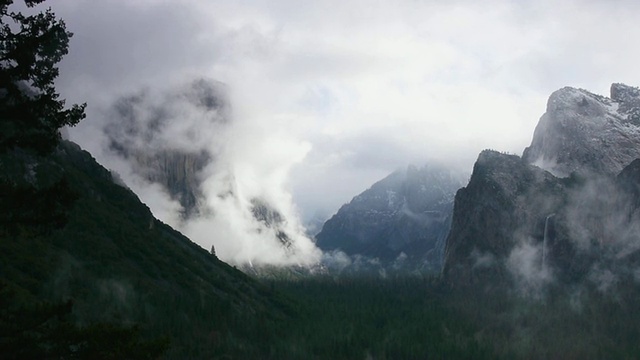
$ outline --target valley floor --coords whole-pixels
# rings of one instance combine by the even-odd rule
[[[603,293],[597,289],[572,286],[550,288],[536,298],[497,292],[485,294],[447,290],[436,280],[411,277],[392,279],[354,278],[341,279],[317,278],[295,281],[270,281],[266,285],[294,300],[292,317],[277,325],[278,340],[270,345],[272,358],[345,359],[469,359],[495,358],[548,359],[552,358],[573,359],[633,359],[640,357],[640,347],[637,342],[640,335],[640,306],[637,302],[638,290],[633,286],[618,288],[616,293]]]

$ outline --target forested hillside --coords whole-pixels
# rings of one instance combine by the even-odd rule
[[[188,350],[203,355],[202,348],[224,352],[229,350],[215,348],[217,343],[250,348],[254,346],[254,334],[244,332],[260,331],[260,318],[272,321],[283,316],[287,305],[264,287],[219,260],[177,232],[154,218],[149,210],[130,190],[113,182],[111,175],[76,145],[64,142],[50,155],[43,157],[19,150],[5,152],[0,157],[2,196],[1,258],[0,269],[4,281],[17,290],[25,299],[61,302],[71,299],[74,303],[73,316],[79,323],[110,322],[121,324],[140,324],[147,335],[170,335],[173,351],[183,353]]]

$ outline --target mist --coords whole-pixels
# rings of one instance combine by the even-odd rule
[[[634,192],[638,190],[636,180],[627,176],[615,176],[590,173],[586,176],[574,175],[559,181],[555,186],[562,186],[564,194],[551,197],[541,192],[533,193],[536,203],[530,204],[532,213],[548,214],[546,219],[538,219],[538,229],[544,224],[544,231],[534,231],[537,235],[532,233],[532,226],[524,221],[521,228],[516,229],[513,234],[513,246],[504,262],[513,282],[514,288],[520,297],[536,301],[544,300],[551,287],[558,284],[570,285],[571,290],[587,294],[589,288],[609,297],[616,298],[619,284],[638,283],[637,251],[639,247],[638,209]],[[478,267],[486,263],[484,254],[471,253]],[[549,213],[549,207],[558,213]]]
[[[92,135],[100,145],[96,153],[123,183],[141,197],[158,218],[178,229],[201,246],[228,262],[241,265],[310,265],[318,262],[321,254],[306,233],[286,185],[290,168],[301,161],[309,145],[272,131],[270,122],[238,117],[231,107],[228,97],[228,89],[224,84],[208,79],[197,79],[186,83],[171,84],[165,88],[147,88],[123,96],[95,115],[101,125]]]
[[[223,259],[283,261],[313,261],[318,257],[304,229],[336,212],[339,206],[396,169],[410,163],[419,165],[434,160],[469,170],[479,151],[488,147],[518,154],[530,140],[549,93],[568,84],[604,93],[612,81],[640,83],[636,69],[640,52],[625,42],[640,34],[635,24],[640,5],[630,1],[516,2],[512,1],[470,2],[352,2],[326,1],[310,3],[253,1],[234,3],[219,1],[145,1],[132,3],[121,0],[99,2],[63,0],[50,5],[74,34],[57,86],[68,102],[88,102],[87,119],[70,131],[70,137],[123,177],[160,218],[179,227],[207,250],[212,244]],[[175,201],[135,175],[134,171],[105,154],[102,133],[109,109],[122,97],[145,90],[162,94],[200,77],[225,83],[234,124],[225,129],[199,129],[197,133],[211,142],[197,146],[214,150],[218,160],[202,171],[204,203],[218,214],[214,221],[180,222]],[[256,245],[247,234],[257,227],[247,220],[248,203],[255,197],[273,203],[286,218],[289,232],[299,235],[302,257],[272,256],[270,245]],[[199,116],[174,104],[179,127]],[[184,148],[193,144],[170,136],[162,143]],[[232,201],[216,195],[230,184],[237,195]]]

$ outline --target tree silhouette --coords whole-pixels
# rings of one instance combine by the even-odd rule
[[[59,129],[64,126],[73,126],[85,117],[84,111],[86,104],[74,105],[69,109],[65,109],[65,100],[60,100],[53,83],[59,73],[56,65],[68,52],[68,46],[72,33],[68,32],[63,21],[56,18],[51,9],[28,16],[8,10],[13,0],[0,0],[0,150],[15,147],[32,148],[41,153],[49,152],[56,146],[60,139]],[[27,7],[33,7],[46,0],[24,0]]]

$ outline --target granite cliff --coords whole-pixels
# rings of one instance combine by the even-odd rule
[[[551,94],[547,108],[537,127],[531,144],[521,157],[484,150],[478,158],[468,185],[456,193],[451,232],[447,240],[443,273],[446,280],[453,287],[475,286],[485,290],[500,288],[516,289],[528,294],[537,293],[546,286],[557,283],[581,283],[604,288],[633,277],[638,264],[640,241],[638,206],[638,172],[640,153],[640,128],[637,123],[639,89],[614,83],[610,99],[583,90],[564,88]]]
[[[181,215],[186,218],[197,214],[203,197],[200,176],[202,171],[215,157],[207,143],[211,139],[207,139],[202,135],[214,135],[206,131],[201,134],[199,129],[220,128],[229,121],[229,104],[223,84],[202,80],[196,80],[186,87],[164,95],[159,99],[144,91],[138,94],[122,98],[114,105],[110,119],[103,129],[108,138],[110,150],[130,162],[134,171],[140,176],[151,182],[160,184],[174,200],[178,201],[182,208]],[[184,117],[194,113],[198,114],[203,123],[188,122]]]

